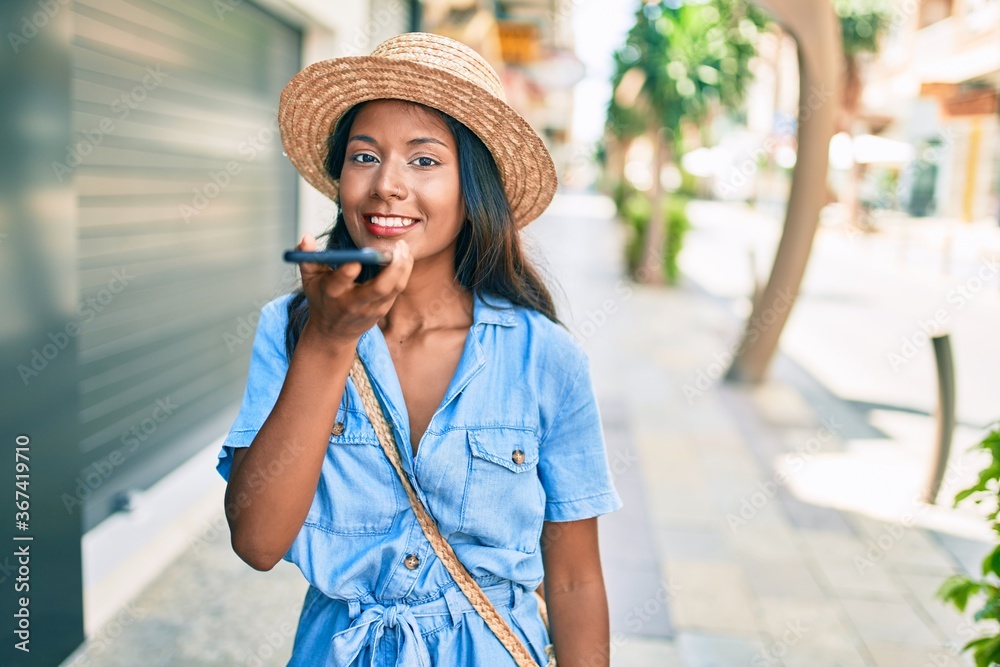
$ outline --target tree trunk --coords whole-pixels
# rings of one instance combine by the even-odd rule
[[[653,175],[650,193],[651,201],[651,216],[647,226],[642,260],[637,268],[635,277],[638,282],[646,284],[662,284],[664,280],[663,272],[665,233],[665,221],[663,201],[663,193],[660,174],[666,162],[666,152],[660,129],[655,126],[652,133],[653,143]]]
[[[853,145],[854,136],[856,129],[855,125],[860,105],[861,88],[860,66],[856,56],[846,56],[845,61],[844,84],[842,110],[839,120],[837,131],[846,132],[850,137]],[[865,227],[862,215],[860,197],[860,184],[863,172],[862,165],[854,163],[848,172],[841,198],[841,202],[846,210],[846,222],[849,227],[856,229]]]
[[[798,129],[798,152],[782,235],[769,279],[748,321],[734,360],[726,374],[726,381],[759,382],[764,379],[770,362],[777,348],[781,333],[795,302],[807,263],[824,198],[829,146],[840,96],[843,91],[835,63],[842,59],[842,45],[837,18],[828,0],[768,0],[763,3],[797,40],[800,66],[800,110],[809,110],[808,114],[801,113]],[[831,93],[817,104],[813,96],[826,94]]]

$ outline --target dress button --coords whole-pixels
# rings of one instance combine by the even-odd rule
[[[335,436],[339,436],[343,434],[344,430],[344,424],[338,420],[334,425],[331,432]]]
[[[519,465],[523,463],[525,457],[523,451],[519,449],[515,449],[512,454],[512,459],[514,463]]]
[[[410,554],[405,558],[404,563],[405,567],[410,570],[414,570],[419,566],[420,562],[419,558],[414,554]]]

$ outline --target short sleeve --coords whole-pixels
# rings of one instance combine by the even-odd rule
[[[540,443],[539,476],[546,495],[545,521],[570,521],[594,517],[617,510],[623,505],[612,480],[601,421],[586,355],[581,351],[576,368],[569,371],[570,377],[563,396]]]
[[[285,331],[288,320],[287,305],[290,295],[285,295],[265,304],[261,309],[252,348],[246,386],[241,406],[218,455],[217,471],[228,482],[232,464],[233,454],[236,448],[250,446],[257,433],[272,410],[283,385],[289,364],[285,348]]]

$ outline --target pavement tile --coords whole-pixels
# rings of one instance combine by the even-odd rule
[[[612,667],[681,667],[682,663],[676,646],[671,642],[635,636],[626,636],[619,642],[615,643],[612,650],[610,663]]]
[[[802,555],[797,537],[781,514],[772,515],[762,514],[745,521],[738,515],[732,514],[732,522],[728,524],[731,530],[730,541],[741,558],[748,559],[769,561],[777,563],[793,562],[798,563],[802,562]]]
[[[897,601],[879,600],[841,599],[840,603],[851,620],[856,630],[868,644],[882,642],[897,643],[921,649],[941,646],[944,642],[939,639],[937,630],[929,627],[914,611],[910,604],[902,599]]]
[[[845,451],[845,444],[839,432],[833,432],[829,435],[830,431],[815,427],[810,428],[798,427],[782,428],[778,435],[778,439],[782,442],[786,450],[791,453],[796,453],[804,459],[808,459],[823,453],[836,453]]]
[[[663,485],[656,485],[646,487],[646,497],[649,504],[648,509],[651,523],[656,526],[672,528],[713,528],[725,525],[724,519],[714,507],[711,497],[704,492],[696,492],[672,489]]]
[[[873,642],[869,644],[869,649],[875,661],[876,667],[970,667],[975,664],[968,656],[959,655],[946,647],[924,648],[916,648],[909,646],[883,642]]]
[[[804,598],[785,596],[759,596],[759,603],[769,632],[774,640],[765,648],[766,654],[761,664],[782,664],[786,667],[794,665],[853,665],[865,667],[864,648],[860,638],[840,616],[834,605],[822,598]]]
[[[830,533],[810,530],[799,533],[805,546],[823,578],[821,585],[842,597],[851,597],[895,600],[904,591],[904,587],[894,579],[893,574],[887,570],[884,562],[880,561],[872,562],[865,558],[864,546],[857,538],[839,533]]]
[[[757,408],[761,418],[771,426],[780,427],[792,427],[805,428],[819,425],[814,411],[795,388],[783,382],[777,381],[772,379],[753,388],[749,393],[749,398]]]
[[[637,439],[637,447],[642,463],[642,477],[648,485],[665,485],[677,490],[687,489],[696,491],[707,487],[708,478],[702,463],[688,442],[677,443],[678,438],[659,437],[655,438],[640,434]]]
[[[930,617],[936,626],[953,645],[961,646],[970,640],[982,634],[972,616],[979,607],[975,602],[970,603],[965,613],[960,613],[950,604],[946,604],[934,595],[946,577],[934,574],[903,572],[898,575],[917,601],[923,613]]]
[[[955,563],[946,550],[924,530],[914,525],[913,517],[901,517],[900,521],[892,522],[882,521],[856,514],[851,516],[851,522],[858,527],[863,534],[863,541],[866,557],[872,560],[883,558],[897,570],[930,573],[940,573],[945,577],[955,571]]]
[[[954,535],[938,531],[933,531],[934,535],[944,548],[960,565],[966,573],[976,573],[981,571],[981,564],[986,555],[992,551],[993,544]]]
[[[843,598],[898,600],[902,587],[896,581],[877,564],[871,568],[860,572],[855,566],[829,562],[825,560],[817,560],[816,564],[820,571],[824,588],[839,597]]]
[[[676,587],[676,593],[671,601],[671,610],[677,631],[694,630],[752,637],[758,635],[758,621],[751,592],[741,568],[736,564],[712,563],[693,561],[671,561],[664,564],[662,569]]]
[[[741,451],[731,451],[728,447],[722,448],[710,448],[699,443],[695,445],[697,449],[697,459],[704,470],[710,472],[712,479],[725,483],[742,484],[755,481],[761,478],[761,471],[755,460],[747,454],[745,448]]]
[[[696,560],[708,562],[734,562],[735,554],[731,546],[727,535],[718,529],[674,528],[657,527],[653,529],[657,553],[668,562],[676,560],[685,561]]]
[[[674,635],[670,604],[675,591],[669,580],[655,580],[652,584],[645,570],[624,570],[618,566],[613,577],[606,580],[608,594],[610,628],[612,633],[620,633],[664,640],[671,639]]]
[[[785,597],[808,600],[826,600],[826,595],[817,582],[814,574],[803,562],[791,560],[782,562],[766,561],[754,559],[743,559],[741,563],[747,580],[753,592],[758,598],[773,597]]]
[[[762,653],[764,646],[759,638],[737,637],[720,634],[697,632],[681,632],[678,637],[677,647],[683,667],[735,667],[747,665],[753,665],[752,660]]]

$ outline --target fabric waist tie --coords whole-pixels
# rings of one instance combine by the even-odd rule
[[[387,628],[398,628],[396,646],[396,663],[424,667],[431,667],[432,663],[416,617],[427,616],[450,615],[454,626],[466,611],[476,612],[462,592],[456,587],[452,587],[439,597],[417,604],[396,603],[386,605],[376,602],[366,603],[355,600],[346,601],[350,607],[351,626],[333,635],[326,667],[349,667],[368,646],[371,650],[371,666],[375,665],[376,650]],[[482,588],[496,608],[516,605],[522,593],[522,586],[507,581]]]

